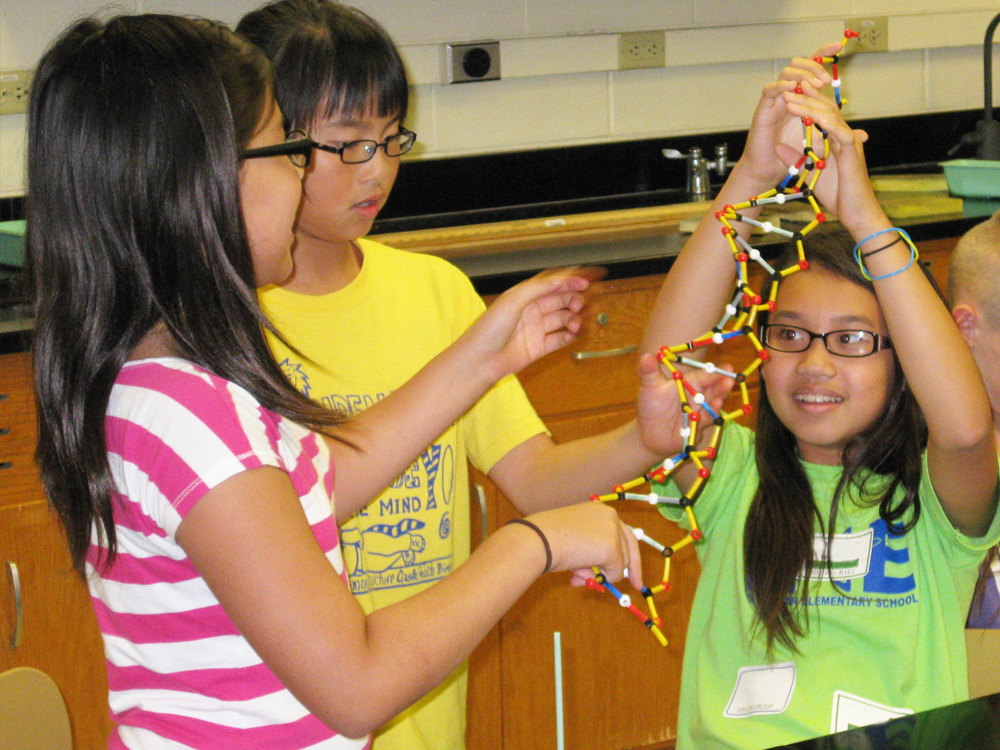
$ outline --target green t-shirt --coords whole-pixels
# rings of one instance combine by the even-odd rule
[[[920,488],[921,516],[914,528],[903,536],[892,536],[876,507],[861,507],[845,498],[840,505],[829,567],[847,597],[838,592],[819,565],[809,590],[809,631],[798,643],[798,655],[778,645],[769,660],[746,593],[743,565],[743,524],[759,480],[754,461],[754,433],[745,427],[730,424],[725,431],[711,477],[694,508],[704,539],[696,547],[702,567],[687,634],[681,689],[677,750],[728,748],[766,748],[836,732],[967,699],[968,689],[964,623],[984,552],[1000,538],[1000,512],[985,537],[973,540],[957,532],[946,518],[929,478],[925,460]],[[842,470],[841,466],[804,465],[824,519]],[[669,508],[664,515],[684,522],[676,508]],[[818,556],[826,546],[822,534],[816,540]],[[671,495],[676,487],[653,488]],[[794,599],[802,595],[801,589],[788,595]]]

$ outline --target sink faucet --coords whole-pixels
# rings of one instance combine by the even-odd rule
[[[986,30],[983,49],[984,69],[984,118],[977,122],[974,132],[965,134],[957,145],[948,151],[949,156],[953,155],[964,145],[977,145],[976,158],[983,160],[1000,160],[1000,124],[993,117],[992,92],[992,47],[994,33],[1000,21],[1000,14],[997,14],[988,25]]]
[[[669,159],[688,159],[687,181],[686,186],[687,191],[691,197],[700,200],[708,199],[710,192],[710,170],[720,177],[725,176],[726,170],[730,167],[734,166],[734,162],[728,161],[728,144],[717,144],[715,148],[715,161],[710,161],[704,156],[701,147],[692,147],[686,155],[675,149],[663,149],[662,154]]]

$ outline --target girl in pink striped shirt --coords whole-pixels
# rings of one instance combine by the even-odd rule
[[[635,539],[604,504],[591,503],[545,512],[498,531],[453,575],[406,601],[365,617],[346,586],[332,506],[336,467],[337,503],[361,508],[498,379],[567,342],[576,330],[586,278],[569,273],[542,275],[508,291],[452,346],[394,394],[348,423],[301,396],[285,379],[268,350],[254,287],[282,280],[291,272],[292,227],[313,142],[282,130],[281,114],[271,96],[272,71],[264,57],[217,23],[149,14],[78,22],[55,42],[37,67],[29,116],[28,272],[37,298],[33,351],[39,418],[38,460],[50,500],[61,515],[74,563],[88,582],[105,642],[113,719],[112,748],[362,748],[369,733],[448,675],[531,582],[546,570],[587,571],[598,564],[616,581],[631,562],[633,582],[640,580]],[[677,450],[678,418],[674,387],[652,372],[643,383],[646,439],[662,453]]]

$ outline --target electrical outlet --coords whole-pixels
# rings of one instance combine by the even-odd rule
[[[0,72],[0,115],[26,113],[28,108],[28,102],[33,71],[29,70],[9,70]]]
[[[849,28],[857,32],[859,36],[849,42],[846,52],[888,52],[888,19],[885,15],[868,17],[845,20],[845,29]]]
[[[476,43],[445,44],[445,76],[448,83],[461,83],[479,81],[497,80],[501,78],[500,67],[500,45],[498,41],[488,41]]]
[[[665,67],[665,31],[642,31],[640,32],[628,32],[618,34],[618,70],[662,67]]]

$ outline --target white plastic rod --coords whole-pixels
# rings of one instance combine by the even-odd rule
[[[564,750],[563,696],[562,668],[561,647],[561,633],[555,630],[554,638],[555,689],[556,713],[557,750]]]

